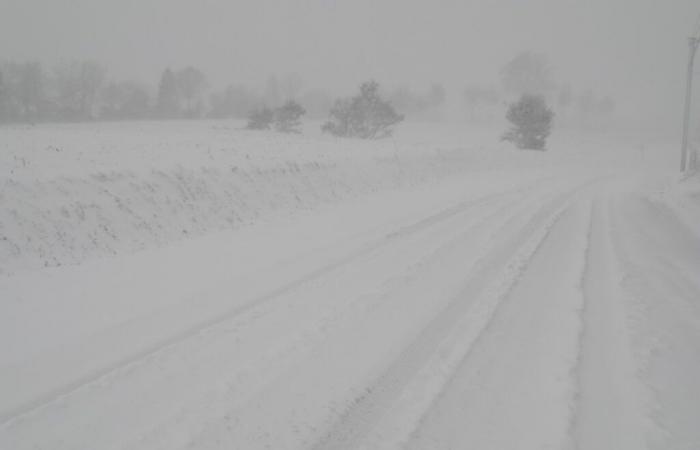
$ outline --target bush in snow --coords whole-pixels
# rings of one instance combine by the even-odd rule
[[[525,94],[516,102],[510,105],[506,116],[513,126],[503,135],[502,139],[508,141],[512,142],[520,149],[545,150],[546,139],[550,133],[552,121],[554,114],[547,106],[543,96],[535,95]]]
[[[276,131],[287,133],[300,133],[301,120],[300,119],[306,112],[304,108],[297,102],[293,100],[289,100],[282,106],[274,110],[274,126]]]
[[[398,114],[390,103],[382,99],[379,94],[379,85],[374,81],[368,81],[361,85],[359,94],[351,98],[337,100],[330,112],[330,118],[322,127],[322,131],[341,137],[353,137],[365,139],[378,139],[390,136],[393,132],[392,127],[404,119],[403,115]]]
[[[247,128],[254,130],[265,130],[269,129],[274,119],[274,111],[267,107],[263,107],[258,109],[251,111],[248,117],[248,121]]]

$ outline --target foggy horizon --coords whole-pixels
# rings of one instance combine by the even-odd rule
[[[304,1],[211,1],[197,2],[156,0],[117,2],[105,0],[92,1],[4,0],[0,9],[0,60],[39,61],[49,67],[67,60],[92,59],[103,65],[112,80],[133,79],[155,87],[163,69],[194,65],[207,75],[212,90],[239,83],[262,89],[270,76],[300,75],[306,89],[321,88],[337,94],[352,92],[361,81],[372,78],[389,87],[405,86],[422,92],[433,83],[444,83],[450,97],[459,96],[467,84],[500,87],[500,68],[518,53],[528,51],[544,54],[549,62],[552,80],[559,85],[570,85],[577,94],[591,88],[598,96],[613,96],[619,116],[666,126],[677,124],[681,111],[688,38],[698,15],[697,4],[689,0],[668,3],[621,0],[586,2],[542,0],[523,2],[512,0],[496,4],[479,2],[359,1],[350,2]]]

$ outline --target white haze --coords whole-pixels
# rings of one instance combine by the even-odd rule
[[[700,170],[700,115],[693,115],[683,172],[679,150],[689,36],[698,24],[699,0],[0,0],[0,450],[326,450],[541,450],[700,450]]]
[[[270,75],[300,74],[308,88],[321,88],[345,93],[370,76],[391,86],[404,85],[423,90],[433,82],[442,82],[454,97],[469,83],[497,85],[501,66],[519,52],[529,50],[543,53],[549,60],[555,82],[570,84],[578,93],[590,88],[598,95],[610,95],[616,99],[618,115],[641,123],[676,127],[681,114],[687,36],[691,33],[699,8],[693,0],[658,1],[654,0],[502,0],[498,1],[338,0],[0,0],[0,60],[38,60],[50,65],[64,60],[92,58],[104,64],[113,78],[136,78],[154,85],[164,67],[198,66],[206,73],[214,89],[236,82],[262,86]]]

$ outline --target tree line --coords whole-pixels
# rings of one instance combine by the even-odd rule
[[[199,118],[204,112],[203,94],[208,85],[205,75],[193,66],[177,70],[166,69],[161,76],[157,91],[153,93],[148,85],[134,81],[109,81],[105,70],[99,63],[89,60],[62,63],[47,71],[40,62],[6,62],[0,65],[0,122],[30,122],[109,120],[136,120],[150,118]]]
[[[210,84],[203,72],[191,66],[175,70],[167,68],[163,71],[156,90],[152,93],[147,85],[133,81],[108,81],[104,68],[94,61],[87,60],[63,63],[48,71],[38,62],[15,63],[9,62],[0,64],[0,123],[21,123],[110,120],[225,118],[247,118],[249,129],[274,129],[279,132],[299,133],[302,115],[330,118],[322,130],[337,136],[378,138],[390,135],[390,128],[403,118],[388,101],[380,98],[379,85],[375,82],[364,83],[358,96],[348,99],[335,100],[323,91],[315,90],[302,93],[302,80],[297,76],[291,75],[280,81],[275,77],[269,78],[264,92],[258,93],[242,85],[232,85],[210,94],[208,102],[204,99]],[[438,105],[444,98],[444,90],[434,86],[427,97],[405,90],[396,90],[392,96],[408,109],[415,111]]]
[[[39,62],[0,62],[0,123],[24,123],[104,120],[227,118],[246,119],[254,111],[266,108],[274,109],[282,106],[289,100],[294,100],[303,106],[308,117],[319,119],[326,118],[334,106],[335,98],[322,89],[304,89],[300,76],[292,74],[279,78],[275,76],[269,77],[263,90],[259,91],[242,84],[232,84],[217,90],[212,89],[205,74],[196,67],[165,68],[155,86],[132,80],[111,80],[103,66],[92,60],[81,60],[62,63],[48,69]],[[387,93],[388,98],[401,112],[417,118],[431,115],[440,107],[445,97],[444,87],[435,83],[427,93],[421,93],[402,87]]]
[[[380,138],[390,135],[392,127],[406,117],[414,119],[440,119],[447,92],[440,83],[434,83],[427,91],[417,92],[406,87],[384,90],[374,81],[362,83],[357,96],[337,99],[321,89],[304,89],[303,79],[293,73],[281,78],[269,77],[262,92],[241,84],[232,84],[220,90],[212,90],[205,74],[194,66],[174,69],[166,68],[162,73],[155,89],[145,84],[133,81],[115,81],[108,79],[105,69],[93,60],[64,62],[47,71],[39,62],[0,62],[0,123],[66,121],[222,118],[247,119],[249,129],[273,129],[283,132],[300,132],[302,116],[318,119],[327,118],[321,130],[332,135],[366,138]],[[522,100],[518,114],[510,113],[509,122],[534,108],[540,110],[540,122],[551,122],[549,103],[553,104],[559,120],[585,126],[597,126],[608,122],[615,111],[615,103],[611,96],[598,96],[588,89],[575,93],[569,84],[558,84],[552,81],[549,65],[543,55],[524,51],[508,61],[501,70],[501,88],[472,84],[463,91],[462,105],[472,121],[491,121],[513,107],[515,100]],[[541,139],[527,139],[529,147],[535,142],[540,146]],[[517,133],[509,132],[503,138],[514,140]]]
[[[321,125],[322,132],[338,137],[366,139],[381,139],[391,136],[395,125],[404,120],[404,115],[398,113],[390,101],[381,96],[379,85],[376,81],[371,80],[361,84],[358,92],[355,96],[337,99],[331,108],[326,122]],[[267,130],[273,128],[278,132],[289,133],[301,133],[301,117],[307,113],[304,107],[295,100],[289,100],[281,106],[273,109],[266,107],[253,110],[249,115],[247,128],[255,130]]]

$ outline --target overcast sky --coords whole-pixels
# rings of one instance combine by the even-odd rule
[[[50,65],[63,59],[92,58],[102,62],[114,77],[137,79],[155,84],[163,68],[193,64],[206,72],[215,87],[235,82],[263,84],[270,74],[299,73],[307,85],[346,91],[368,76],[390,85],[403,84],[424,90],[434,80],[454,90],[472,82],[497,84],[500,67],[519,51],[530,50],[544,53],[550,61],[555,81],[571,83],[576,91],[590,87],[600,94],[613,94],[623,109],[652,111],[661,116],[675,117],[680,115],[687,39],[700,12],[698,0],[0,0],[0,60],[40,60]]]

